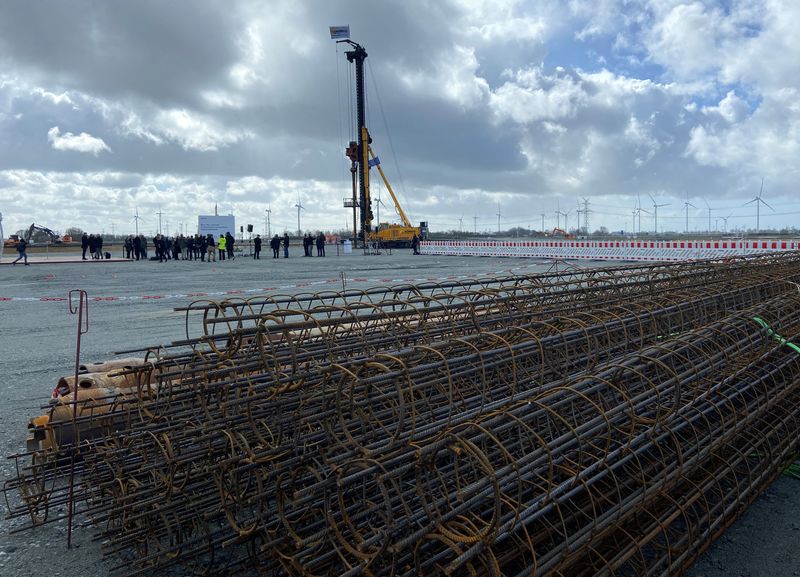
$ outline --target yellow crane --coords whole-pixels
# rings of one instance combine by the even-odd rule
[[[344,154],[351,160],[351,168],[353,191],[353,199],[344,198],[344,206],[353,208],[354,236],[364,242],[378,242],[387,247],[411,247],[413,237],[424,239],[427,235],[427,223],[423,222],[417,227],[412,225],[398,201],[380,165],[379,159],[374,153],[370,145],[372,140],[365,124],[364,64],[368,52],[362,46],[349,40],[349,29],[345,38],[337,39],[337,43],[345,43],[351,46],[352,50],[344,51],[348,61],[354,63],[356,71],[356,114],[358,133],[358,141],[351,141]],[[398,215],[403,223],[400,224],[378,223],[377,227],[372,226],[373,219],[369,172],[372,167],[377,168],[390,194]],[[356,209],[359,209],[361,230],[356,231]],[[333,29],[331,33],[332,38],[341,38]]]
[[[382,223],[378,222],[378,226],[370,235],[371,239],[380,242],[383,246],[398,247],[410,247],[414,235],[421,238],[421,227],[416,227],[412,225],[400,204],[380,164],[379,158],[375,155],[371,145],[369,148],[369,154],[372,160],[371,165],[377,169],[390,195],[395,207],[397,213],[401,220],[402,224],[386,223]]]

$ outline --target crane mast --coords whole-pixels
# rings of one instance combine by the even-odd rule
[[[372,139],[366,126],[365,111],[365,89],[364,62],[368,55],[363,46],[347,38],[336,42],[349,44],[353,49],[345,51],[346,59],[355,65],[356,114],[358,141],[350,141],[345,153],[351,162],[351,171],[353,182],[353,200],[344,199],[344,206],[353,208],[354,236],[361,239],[365,247],[371,242],[376,242],[380,245],[392,247],[410,246],[414,237],[424,239],[427,234],[427,223],[420,223],[420,227],[412,226],[405,212],[402,208],[380,165],[380,161],[371,148]],[[402,221],[402,225],[379,223],[373,228],[373,215],[370,191],[370,180],[369,171],[372,166],[377,167],[378,172],[386,185],[398,214]],[[356,208],[360,208],[360,231],[356,232]],[[358,194],[356,198],[356,172],[358,176]]]
[[[373,217],[369,187],[369,145],[371,141],[365,122],[364,62],[368,55],[365,49],[360,45],[350,40],[343,40],[354,48],[345,52],[348,62],[355,63],[356,79],[356,110],[358,137],[358,152],[357,159],[358,167],[359,195],[358,204],[360,208],[360,228],[359,235],[365,242],[371,231]]]

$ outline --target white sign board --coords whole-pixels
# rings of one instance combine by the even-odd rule
[[[235,237],[235,217],[231,215],[226,216],[206,215],[198,215],[198,228],[199,234],[204,235],[211,234],[216,238],[228,232]]]

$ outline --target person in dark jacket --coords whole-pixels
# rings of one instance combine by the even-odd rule
[[[235,261],[234,250],[235,239],[230,232],[226,232],[226,247],[228,258]]]
[[[29,267],[28,259],[26,251],[27,247],[27,243],[24,238],[20,238],[18,243],[16,249],[19,255],[13,262],[12,260],[12,265],[15,265],[20,259],[24,259],[24,265]]]
[[[136,261],[139,261],[142,253],[141,246],[141,236],[135,236],[132,240],[133,248]]]
[[[290,240],[288,234],[289,233],[285,233],[283,238],[284,258],[289,258],[289,244]]]
[[[96,259],[102,259],[103,257],[102,253],[103,243],[103,239],[102,235],[97,235],[97,240],[96,238],[97,246],[97,252],[96,250],[97,255]]]
[[[208,258],[208,262],[216,262],[216,242],[212,234],[208,233],[205,239]]]
[[[86,253],[89,246],[88,233],[84,232],[81,237],[82,260],[87,260]]]
[[[317,255],[319,257],[325,257],[325,243],[326,241],[325,236],[321,231],[316,239]]]
[[[419,251],[419,239],[415,233],[412,238],[411,245],[411,246],[413,250],[413,254],[416,255],[420,254]]]
[[[87,247],[89,251],[90,256],[93,260],[95,258],[96,244],[96,239],[94,234],[90,234],[87,239]]]
[[[132,259],[133,249],[133,243],[132,236],[128,235],[124,240],[124,251],[126,259]]]
[[[279,258],[279,253],[281,241],[276,233],[270,241],[270,246],[272,250],[273,254],[273,258]]]
[[[261,235],[256,235],[256,236],[253,242],[254,242],[254,253],[253,258],[256,259],[260,259],[260,254],[262,246],[262,240],[260,236]]]

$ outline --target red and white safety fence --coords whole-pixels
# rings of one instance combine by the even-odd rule
[[[791,251],[800,250],[800,240],[661,240],[596,240],[542,239],[521,241],[428,241],[421,243],[420,253],[432,255],[521,257],[551,259],[576,259],[634,261],[683,261]]]

